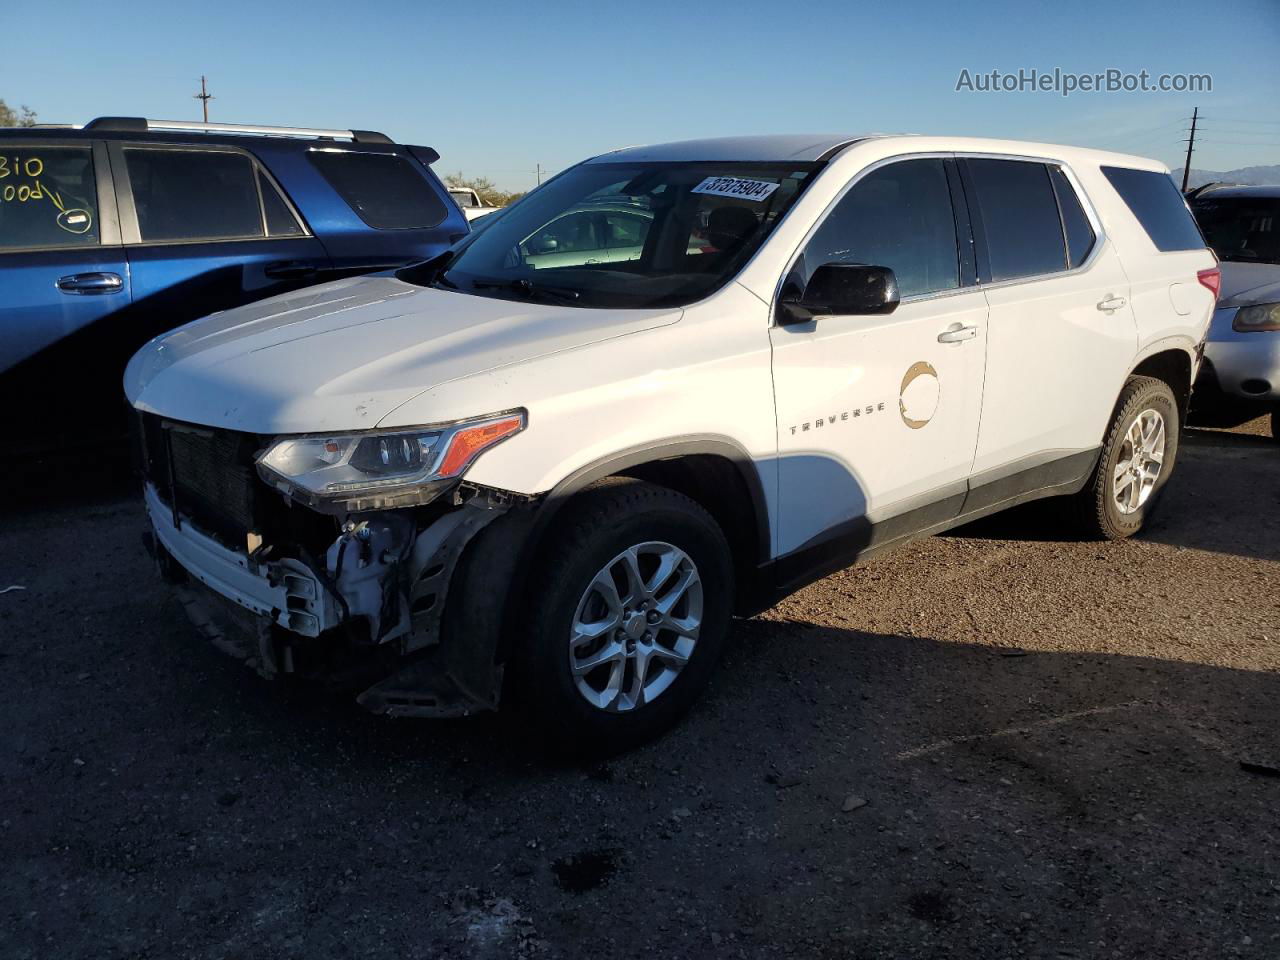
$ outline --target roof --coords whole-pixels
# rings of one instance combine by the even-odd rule
[[[1214,184],[1205,187],[1197,192],[1191,201],[1211,197],[1215,199],[1226,198],[1280,198],[1280,184],[1268,185],[1252,185]]]
[[[702,139],[624,148],[595,157],[590,162],[695,162],[699,161],[792,162],[810,162],[827,160],[848,146],[870,142],[901,141],[904,151],[1006,154],[1060,158],[1067,161],[1130,166],[1141,169],[1168,170],[1163,164],[1148,158],[1073,146],[1004,139],[888,133],[775,135]]]
[[[624,148],[593,158],[592,162],[670,162],[693,161],[798,162],[824,160],[837,149],[862,139],[867,139],[868,134],[856,135],[817,134],[801,135],[788,134],[700,139]]]

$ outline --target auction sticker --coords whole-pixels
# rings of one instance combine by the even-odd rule
[[[692,193],[729,197],[758,201],[762,201],[770,196],[778,187],[779,183],[749,179],[730,177],[708,177],[692,190]]]

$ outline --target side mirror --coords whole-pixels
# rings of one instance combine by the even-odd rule
[[[780,315],[779,322],[783,325],[807,324],[820,315],[866,315],[887,314],[893,312],[901,301],[894,271],[884,266],[844,263],[828,263],[818,267],[813,273],[799,299],[783,297],[779,304]]]

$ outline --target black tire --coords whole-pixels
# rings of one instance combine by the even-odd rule
[[[1090,480],[1082,490],[1072,498],[1070,516],[1073,526],[1080,535],[1089,539],[1112,540],[1127,538],[1137,533],[1157,508],[1164,490],[1174,470],[1181,432],[1180,409],[1170,387],[1163,381],[1149,377],[1135,376],[1128,380],[1118,400],[1115,413],[1105,436],[1099,461]],[[1127,433],[1136,419],[1146,410],[1155,410],[1163,417],[1165,425],[1165,444],[1163,465],[1150,494],[1144,503],[1131,513],[1123,513],[1113,497],[1113,477],[1126,446]]]
[[[1270,418],[1270,427],[1272,439],[1280,443],[1280,402],[1273,406]]]
[[[723,533],[710,514],[694,501],[670,489],[625,478],[611,478],[585,490],[564,508],[542,546],[525,604],[528,614],[522,636],[517,637],[507,689],[544,735],[546,751],[556,756],[585,757],[609,755],[654,738],[674,724],[687,710],[706,686],[722,651],[730,622],[734,581],[731,554]],[[623,712],[608,712],[587,701],[574,684],[569,661],[569,638],[578,607],[596,574],[628,548],[655,540],[677,547],[693,562],[702,585],[702,625],[692,652],[666,688],[650,702]]]

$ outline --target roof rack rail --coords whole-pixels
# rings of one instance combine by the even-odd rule
[[[392,143],[391,139],[384,134],[374,131],[292,127],[263,125],[161,120],[132,117],[98,117],[85,124],[83,129],[90,130],[138,133],[152,131],[170,131],[245,134],[323,139],[344,139],[362,143]]]

